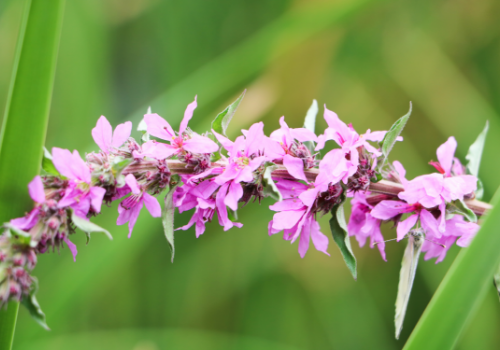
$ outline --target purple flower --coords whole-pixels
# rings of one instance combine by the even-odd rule
[[[175,133],[170,124],[157,114],[147,114],[143,117],[147,125],[147,132],[151,135],[170,142],[170,144],[158,144],[158,147],[162,147],[165,149],[163,154],[168,154],[167,157],[184,152],[185,151],[193,153],[212,153],[218,151],[218,145],[207,137],[199,135],[191,131],[187,132],[187,126],[189,121],[192,117],[194,109],[197,107],[196,96],[195,99],[191,104],[189,104],[184,114],[184,118],[181,122],[178,134]]]
[[[80,156],[76,150],[72,153],[68,150],[54,147],[52,151],[54,167],[64,176],[69,179],[68,185],[61,199],[58,204],[59,208],[71,207],[79,217],[85,218],[91,208],[96,213],[100,212],[102,201],[105,194],[106,190],[100,187],[92,186],[91,175],[90,169]]]
[[[269,208],[277,212],[274,216],[268,227],[270,236],[284,230],[284,239],[293,242],[300,237],[298,250],[301,257],[304,257],[309,247],[311,238],[314,246],[317,250],[329,255],[327,251],[328,245],[328,238],[320,231],[320,227],[311,211],[311,207],[306,204],[311,201],[307,194],[304,198],[306,202],[305,204],[300,197],[307,192],[308,186],[294,181],[280,179],[276,184],[283,196],[284,200],[276,203]]]
[[[349,235],[351,236],[355,236],[358,242],[360,247],[364,246],[367,238],[370,238],[370,248],[373,248],[376,243],[382,257],[386,262],[385,245],[384,240],[380,228],[381,220],[371,215],[371,210],[374,208],[366,201],[366,197],[371,193],[356,192],[351,202],[352,208],[349,222],[347,226]]]
[[[40,214],[42,205],[46,203],[46,200],[43,183],[41,178],[38,174],[28,185],[29,192],[30,196],[35,203],[35,208],[31,211],[26,216],[10,220],[10,223],[17,228],[26,231],[28,231],[37,224],[40,218]]]
[[[139,184],[132,174],[128,174],[125,178],[125,181],[132,193],[132,195],[123,200],[118,207],[119,215],[117,221],[117,225],[121,225],[127,222],[129,223],[129,233],[128,237],[130,238],[134,226],[144,204],[153,217],[161,217],[161,208],[156,198],[147,193]]]
[[[303,128],[297,128],[293,129],[288,127],[283,117],[281,117],[280,122],[281,128],[271,133],[268,147],[266,150],[266,154],[275,161],[281,161],[291,175],[300,180],[307,181],[304,172],[304,162],[310,162],[308,158],[313,160],[307,147],[301,143],[311,141],[317,142],[317,136],[310,130]],[[311,165],[312,167],[314,164],[314,160]]]
[[[106,153],[110,153],[113,149],[117,149],[125,143],[130,136],[132,127],[132,123],[129,121],[126,122],[117,126],[113,133],[112,127],[108,120],[102,115],[98,120],[95,128],[92,129],[92,135],[94,140],[101,150]]]

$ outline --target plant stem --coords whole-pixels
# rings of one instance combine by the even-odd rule
[[[381,194],[393,197],[397,197],[398,193],[402,192],[404,188],[402,184],[386,180],[382,180],[376,183],[370,183],[369,187],[369,191],[373,193]],[[493,207],[489,204],[475,199],[465,199],[465,202],[471,210],[475,212],[478,215],[484,215],[486,211],[490,210]],[[170,170],[173,174],[188,174],[192,173],[193,169],[185,166],[187,165],[177,160],[168,160],[167,163]],[[295,179],[288,172],[284,166],[277,165],[277,169],[272,172],[272,176],[276,178],[282,178]],[[304,171],[307,179],[310,181],[314,181],[320,170],[316,168],[312,168]],[[228,165],[225,163],[220,161],[212,164],[213,167],[221,166],[222,167]]]

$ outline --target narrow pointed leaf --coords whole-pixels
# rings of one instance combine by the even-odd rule
[[[111,234],[105,229],[95,224],[88,220],[82,218],[78,216],[73,212],[71,215],[71,219],[74,225],[85,233],[87,234],[88,239],[90,238],[90,234],[95,232],[99,232],[103,233],[111,240],[113,239]]]
[[[496,272],[495,273],[493,280],[495,287],[498,293],[500,299],[500,265],[499,265]]]
[[[46,322],[46,317],[39,304],[36,298],[36,293],[38,290],[38,281],[35,279],[33,279],[31,290],[29,296],[23,296],[21,302],[26,308],[30,314],[33,319],[46,330],[50,330]]]
[[[356,259],[353,253],[351,246],[346,224],[344,211],[343,202],[334,206],[331,211],[332,216],[329,222],[333,238],[340,250],[346,264],[355,280],[357,278],[356,263]]]
[[[44,147],[44,152],[42,162],[42,170],[46,172],[48,174],[56,176],[60,176],[61,175],[57,170],[54,165],[52,159],[52,157],[49,151]]]
[[[49,2],[40,0],[26,0],[24,13],[19,33],[11,80],[0,136],[0,223],[22,215],[31,208],[32,202],[27,190],[28,183],[40,172],[43,156],[43,149],[48,121],[63,16],[64,0],[54,0]],[[7,310],[0,310],[0,349],[11,349],[17,317],[18,303],[10,302]]]
[[[275,183],[272,178],[272,172],[276,167],[272,165],[268,165],[265,169],[263,176],[263,192],[264,196],[269,197],[277,201],[282,201],[282,196]]]
[[[459,214],[463,216],[467,221],[472,222],[477,222],[477,217],[475,213],[469,208],[463,200],[455,200],[447,205],[447,210],[451,213]]]
[[[218,114],[211,124],[211,128],[218,133],[226,136],[226,131],[229,124],[235,113],[245,94],[246,90],[238,97],[238,99],[228,106],[225,110]]]
[[[409,112],[399,119],[394,123],[386,134],[382,142],[382,151],[384,158],[384,162],[387,160],[388,156],[394,145],[397,139],[400,135],[406,124],[411,114],[412,110],[412,105],[410,101],[410,107]]]
[[[318,104],[316,100],[313,100],[312,104],[308,110],[304,121],[304,128],[308,129],[314,133],[315,129],[316,119],[318,111]]]
[[[408,243],[406,248],[404,254],[401,266],[396,303],[395,324],[395,335],[396,339],[399,339],[403,324],[415,276],[419,258],[423,242],[423,234],[417,231],[412,231],[408,238]]]
[[[500,236],[497,231],[500,226],[500,191],[497,191],[493,201],[493,208],[486,213],[480,229],[468,248],[461,250],[438,288],[408,340],[404,348],[406,350],[450,350],[454,348],[464,329],[483,301],[488,290],[492,285],[492,278],[495,274],[500,264],[500,256],[498,248],[500,244]]]
[[[171,181],[171,186],[169,191],[165,197],[164,201],[164,205],[162,209],[162,222],[165,236],[169,245],[171,252],[171,261],[173,264],[175,254],[174,235],[174,219],[175,207],[173,201],[173,196],[175,192],[175,188],[179,185],[180,181],[180,177],[177,175],[173,175]]]
[[[482,132],[478,136],[474,143],[470,147],[466,156],[466,160],[468,161],[466,168],[471,175],[478,177],[479,169],[483,150],[487,134],[489,127],[489,122],[487,121],[485,126]]]

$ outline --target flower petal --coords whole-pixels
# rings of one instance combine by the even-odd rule
[[[155,113],[153,114],[148,114],[144,115],[144,120],[147,126],[147,132],[153,136],[166,140],[170,142],[175,138],[175,133],[169,123],[157,114]]]
[[[125,177],[125,181],[126,183],[129,187],[134,195],[139,195],[141,192],[138,183],[136,179],[133,174],[129,174]]]
[[[107,153],[109,152],[109,148],[111,144],[112,140],[112,127],[108,120],[102,115],[98,120],[95,128],[92,129],[92,135],[94,140],[101,150]]]
[[[240,183],[233,181],[232,181],[229,186],[227,194],[224,200],[225,205],[226,205],[234,211],[238,210],[238,203],[239,199],[243,196],[243,188]]]
[[[76,262],[76,258],[78,251],[77,253],[77,248],[75,244],[72,242],[65,236],[63,239],[64,241],[67,245],[73,256],[74,262]]]
[[[300,180],[306,181],[307,183],[307,179],[304,172],[304,164],[302,160],[302,159],[294,157],[288,154],[286,154],[283,158],[283,164],[289,173],[294,177]]]
[[[187,151],[194,153],[213,153],[219,151],[219,146],[213,141],[207,137],[193,134],[191,138],[183,142],[183,148]]]
[[[111,143],[113,147],[117,148],[121,146],[127,141],[130,136],[132,128],[132,123],[129,121],[126,122],[118,125],[115,129],[113,133],[112,143]]]
[[[397,230],[397,241],[399,241],[403,239],[406,235],[415,225],[419,217],[419,215],[418,214],[414,214],[409,217],[405,220],[398,223]]]
[[[43,183],[41,178],[38,174],[28,185],[29,192],[30,196],[35,202],[40,203],[44,203],[45,201],[45,195]]]
[[[197,108],[197,97],[196,95],[194,101],[189,104],[185,110],[183,119],[181,122],[179,130],[179,134],[183,133],[187,127],[189,120],[192,118],[194,110]],[[207,152],[201,152],[204,153],[209,153]]]
[[[105,194],[106,194],[106,190],[104,188],[93,186],[90,190],[90,195],[91,205],[96,213],[99,213],[101,209],[102,202]]]
[[[142,198],[145,205],[152,217],[160,217],[161,215],[161,207],[157,199],[149,194],[145,192]]]
[[[437,151],[437,157],[440,164],[444,171],[446,176],[451,176],[451,172],[452,164],[457,145],[456,139],[452,135],[444,144],[440,145]]]

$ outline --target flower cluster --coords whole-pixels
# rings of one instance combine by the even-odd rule
[[[388,137],[385,131],[358,133],[325,106],[324,117],[328,126],[320,136],[308,128],[290,128],[282,116],[279,129],[266,136],[263,122],[253,124],[233,141],[225,135],[225,128],[218,128],[206,134],[197,134],[187,126],[197,105],[196,99],[187,107],[178,132],[160,115],[148,112],[141,123],[144,134],[140,142],[131,137],[132,122],[125,122],[114,129],[103,115],[91,133],[100,150],[86,155],[85,160],[76,151],[54,148],[45,158],[42,176],[36,176],[28,187],[35,207],[24,216],[6,223],[0,239],[0,306],[11,300],[19,300],[31,294],[33,289],[30,273],[37,261],[37,255],[67,246],[76,260],[77,248],[69,239],[77,227],[85,232],[107,231],[90,222],[90,218],[100,213],[102,205],[119,200],[117,225],[128,224],[129,238],[144,205],[153,217],[164,216],[164,225],[172,224],[155,197],[167,190],[166,207],[177,208],[179,212],[194,210],[189,223],[176,230],[187,230],[194,225],[197,238],[205,232],[205,225],[216,216],[224,230],[243,225],[235,220],[238,207],[265,197],[277,198],[277,202],[269,207],[275,213],[268,227],[269,236],[283,231],[284,240],[298,243],[299,255],[304,258],[311,241],[316,249],[328,255],[329,238],[321,230],[318,218],[331,213],[334,221],[346,198],[352,198],[352,213],[344,234],[354,236],[362,247],[369,237],[371,247],[377,245],[385,261],[384,244],[380,226],[383,221],[394,221],[397,226],[397,239],[402,240],[414,226],[421,227],[427,239],[423,248],[427,259],[435,257],[439,263],[452,243],[467,247],[479,227],[456,208],[468,208],[464,201],[474,198],[477,177],[465,174],[464,166],[454,156],[456,141],[452,137],[437,150],[438,162],[430,162],[439,172],[406,180],[404,167],[397,161],[391,165],[386,163],[387,153],[383,152],[383,143],[401,141],[400,130]],[[383,177],[393,188],[400,189],[399,193],[379,193],[374,185]],[[333,141],[331,150],[324,149],[328,141]]]

